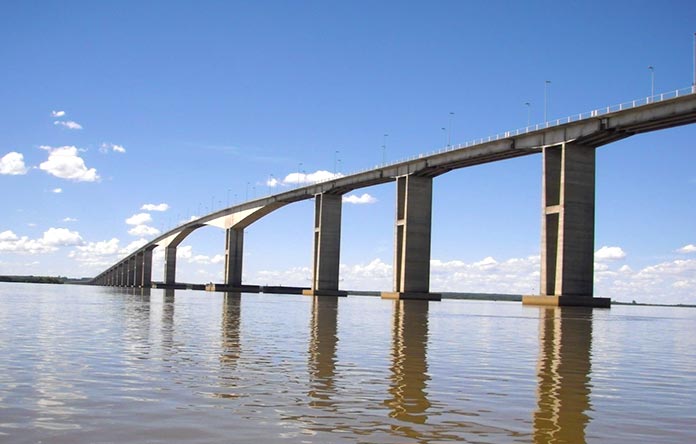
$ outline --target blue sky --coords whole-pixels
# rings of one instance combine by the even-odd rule
[[[459,143],[543,121],[546,80],[549,118],[558,118],[650,95],[652,74],[656,93],[688,87],[692,84],[696,5],[691,1],[561,2],[265,2],[73,2],[7,2],[0,17],[0,104],[0,187],[3,197],[0,224],[0,274],[25,274],[87,276],[96,274],[128,251],[178,222],[251,197],[283,190],[291,173],[347,173],[442,147],[448,140]],[[696,125],[636,136],[598,149],[595,294],[622,300],[696,303]],[[536,293],[539,288],[541,157],[531,156],[451,172],[434,180],[431,289],[437,291]],[[342,230],[342,287],[390,290],[395,188],[390,184],[357,191],[361,203],[345,203]],[[281,209],[246,229],[244,278],[247,283],[309,285],[313,206],[308,200]],[[181,246],[177,280],[197,282],[222,281],[223,231],[212,227],[195,231]],[[162,276],[161,257],[157,257],[154,278]]]

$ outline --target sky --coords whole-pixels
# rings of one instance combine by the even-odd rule
[[[0,274],[93,276],[159,234],[195,216],[327,176],[350,173],[455,144],[562,117],[691,86],[693,81],[696,3],[689,1],[525,1],[377,1],[184,1],[114,2],[70,1],[20,2],[4,2],[0,19],[0,193]],[[626,301],[696,304],[696,124],[630,137],[597,150],[595,253],[595,295]],[[431,291],[539,293],[541,202],[541,156],[535,155],[453,171],[434,179]],[[394,240],[395,188],[393,183],[361,189],[344,196],[341,253],[341,289],[391,290]],[[313,201],[304,201],[281,208],[245,229],[244,283],[310,286],[313,230]],[[178,248],[177,282],[222,282],[225,231],[207,226],[192,233]],[[156,249],[153,279],[163,278],[162,252]]]

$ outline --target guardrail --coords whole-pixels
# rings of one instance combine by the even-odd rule
[[[694,86],[680,89],[601,108],[596,109],[591,111],[532,125],[483,138],[476,139],[460,144],[447,146],[440,149],[429,152],[419,154],[395,161],[356,171],[346,175],[341,175],[340,177],[354,175],[364,173],[375,169],[397,165],[406,162],[433,155],[466,148],[481,144],[499,140],[565,124],[593,118],[611,113],[640,107],[687,95],[696,93],[696,84]],[[302,186],[331,181],[340,176],[306,184]]]

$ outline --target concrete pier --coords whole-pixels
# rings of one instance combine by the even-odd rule
[[[135,255],[128,258],[128,280],[127,287],[134,287],[138,286],[136,281],[136,277],[138,273],[138,265],[137,258]]]
[[[140,285],[144,288],[150,288],[152,285],[152,264],[153,248],[148,248],[143,251],[142,256],[142,265],[141,270],[142,272],[140,280]]]
[[[177,282],[175,281],[176,269],[176,259],[177,247],[170,244],[169,246],[165,247],[164,270],[164,279],[163,283],[166,285],[173,285]]]
[[[610,306],[609,298],[593,298],[594,244],[595,180],[595,148],[575,143],[564,143],[559,146],[547,147],[543,150],[542,215],[541,275],[540,296],[524,296],[523,304],[548,305]]]
[[[387,299],[411,299],[440,300],[441,296],[429,292],[431,233],[432,191],[432,178],[412,175],[397,177],[397,196],[395,234],[394,280],[394,292],[383,292],[381,296]]]
[[[226,228],[225,261],[225,285],[232,287],[242,287],[243,254],[244,228]]]
[[[126,285],[126,266],[127,265],[122,262],[118,267],[118,286],[122,287]]]
[[[348,293],[339,291],[340,242],[341,230],[342,194],[324,194],[315,195],[315,205],[312,284],[311,289],[302,291],[306,295],[329,296],[344,296]]]

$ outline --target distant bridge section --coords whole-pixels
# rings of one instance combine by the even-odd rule
[[[217,288],[243,290],[242,267],[244,228],[284,205],[315,198],[314,250],[312,287],[305,293],[315,295],[342,295],[339,285],[340,241],[342,195],[357,189],[396,181],[397,211],[395,226],[394,278],[393,291],[382,293],[385,298],[416,299],[440,299],[429,290],[432,189],[432,179],[455,169],[540,153],[543,159],[542,202],[541,295],[524,297],[524,302],[532,304],[609,306],[609,299],[593,297],[594,214],[595,202],[595,148],[638,134],[696,122],[696,86],[690,88],[606,108],[513,131],[361,172],[306,186],[225,208],[181,225],[158,237],[95,277],[92,282],[97,285],[140,287],[152,287],[152,249],[162,247],[165,251],[164,286],[176,287],[176,248],[190,233],[204,226],[215,226],[226,230],[225,259],[225,283]]]

